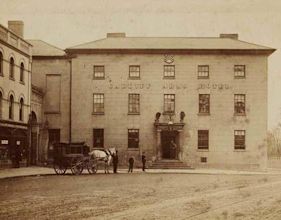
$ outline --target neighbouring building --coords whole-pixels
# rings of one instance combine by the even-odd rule
[[[144,151],[149,161],[178,160],[195,167],[202,166],[208,167],[241,168],[265,168],[267,160],[266,134],[267,130],[267,58],[275,50],[267,47],[240,41],[237,34],[221,34],[220,37],[204,38],[127,37],[122,33],[110,33],[107,38],[71,47],[66,49],[66,53],[71,57],[71,104],[70,131],[71,141],[84,141],[93,148],[102,148],[112,146],[117,147],[121,163],[126,164],[129,156],[134,155],[138,160]]]
[[[28,126],[31,102],[31,73],[32,51],[32,45],[23,38],[24,29],[24,25],[22,21],[8,21],[8,29],[0,24],[0,167],[6,167],[11,166],[11,158],[14,156],[18,148],[22,156],[22,164],[26,165],[28,162],[30,152],[28,146],[29,133]]]
[[[53,156],[53,151],[52,147],[54,142],[70,142],[70,134],[69,130],[70,126],[70,82],[70,61],[63,50],[56,47],[41,40],[27,40],[33,45],[32,82],[32,99],[33,101],[31,106],[32,110],[32,115],[36,122],[32,129],[32,133],[34,138],[31,147],[36,158],[34,162],[38,164],[47,162],[51,160]]]

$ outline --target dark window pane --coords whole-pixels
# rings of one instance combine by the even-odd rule
[[[209,131],[207,130],[198,130],[198,149],[208,149],[209,147]]]
[[[175,66],[173,65],[164,65],[164,78],[175,78]]]
[[[104,66],[94,66],[94,78],[102,78],[102,80],[105,76],[105,73]]]
[[[104,129],[93,129],[93,147],[96,148],[104,148]]]
[[[140,78],[140,66],[134,66],[136,65],[132,66],[129,66],[129,78]]]
[[[139,146],[139,130],[137,129],[128,129],[128,148],[138,148]]]
[[[198,78],[209,78],[209,66],[207,65],[199,65],[198,68]]]

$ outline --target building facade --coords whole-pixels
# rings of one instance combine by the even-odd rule
[[[219,167],[229,168],[233,167],[262,168],[266,167],[267,155],[266,136],[267,128],[267,58],[275,49],[239,41],[236,34],[223,34],[217,38],[130,38],[121,33],[108,34],[107,38],[66,49],[67,54],[72,57],[71,66],[72,73],[71,96],[71,125],[70,129],[72,141],[84,141],[93,148],[101,148],[113,146],[118,149],[121,163],[126,164],[128,157],[132,155],[138,158],[144,151],[149,161],[170,160],[180,160],[192,166]]]
[[[15,152],[20,151],[23,164],[27,164],[29,156],[28,139],[29,138],[28,131],[28,125],[31,101],[31,73],[32,51],[32,47],[30,43],[23,39],[23,23],[20,21],[8,21],[8,29],[0,24],[0,162],[0,166],[10,166],[12,162],[11,160],[15,157]]]

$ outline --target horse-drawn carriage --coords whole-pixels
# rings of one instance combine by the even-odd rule
[[[82,173],[84,169],[88,170],[89,174],[93,174],[97,172],[98,164],[100,161],[104,162],[105,168],[105,172],[108,172],[108,168],[110,164],[112,156],[116,150],[114,148],[102,150],[94,150],[90,152],[90,148],[83,141],[78,143],[55,143],[53,147],[54,147],[54,159],[53,166],[56,173],[61,175],[65,174],[66,170],[71,169],[72,174],[78,175]]]

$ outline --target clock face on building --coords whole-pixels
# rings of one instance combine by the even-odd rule
[[[172,64],[174,61],[174,57],[175,56],[166,54],[165,56],[164,54],[164,62],[168,64]]]

